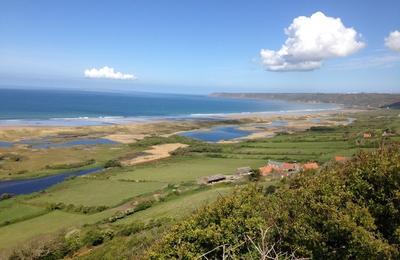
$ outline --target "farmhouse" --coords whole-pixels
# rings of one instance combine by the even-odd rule
[[[265,165],[265,166],[259,168],[260,174],[263,176],[265,176],[273,172],[274,170],[274,168],[273,167],[269,165]]]
[[[348,160],[348,158],[343,156],[335,156],[335,161],[338,162],[344,162]]]
[[[305,170],[318,169],[319,167],[318,163],[314,162],[310,162],[303,164],[302,168],[304,169],[302,170]]]
[[[282,164],[281,170],[284,172],[296,172],[300,170],[301,168],[299,164],[297,163],[288,163],[286,162]]]
[[[264,166],[259,168],[260,172],[260,174],[264,176],[273,173],[292,173],[297,172],[302,169],[301,165],[297,163],[280,162],[271,160],[268,160],[268,164]]]

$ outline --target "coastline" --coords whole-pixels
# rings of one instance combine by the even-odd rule
[[[130,117],[118,116],[83,117],[52,118],[42,119],[26,118],[28,119],[0,119],[0,129],[5,128],[12,127],[82,127],[99,126],[122,125],[127,125],[141,123],[148,123],[166,121],[191,121],[201,120],[205,121],[235,119],[239,118],[254,117],[262,117],[292,115],[312,114],[329,113],[341,111],[353,111],[359,109],[350,109],[340,105],[332,108],[312,109],[285,110],[275,111],[244,112],[228,113],[211,113],[170,116],[134,116]]]
[[[277,120],[289,120],[291,128],[303,128],[298,122],[300,119],[309,120],[316,118],[356,113],[366,111],[359,109],[338,108],[334,109],[291,111],[277,111],[242,113],[216,114],[198,115],[194,117],[187,117],[173,118],[169,117],[163,118],[158,117],[144,120],[135,118],[124,118],[111,124],[104,124],[82,125],[78,124],[68,125],[48,125],[44,124],[40,125],[28,124],[0,124],[0,141],[18,141],[23,140],[28,136],[31,138],[38,138],[46,136],[59,136],[96,138],[103,137],[115,141],[123,143],[130,143],[142,139],[147,136],[154,135],[166,136],[176,134],[185,131],[207,129],[212,126],[225,125],[243,125],[253,123],[268,123]],[[91,119],[79,119],[80,122]]]

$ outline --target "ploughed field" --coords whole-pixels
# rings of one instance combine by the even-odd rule
[[[314,127],[306,131],[290,133],[283,131],[271,138],[248,140],[236,143],[206,143],[179,136],[162,137],[158,136],[149,137],[132,144],[111,144],[86,147],[53,148],[45,150],[17,148],[12,153],[30,158],[27,165],[22,159],[20,169],[17,161],[1,163],[2,167],[14,167],[20,171],[32,167],[28,176],[42,175],[42,164],[59,165],[79,162],[95,159],[94,163],[81,166],[86,167],[103,166],[108,160],[121,161],[133,158],[157,145],[171,143],[181,143],[187,145],[172,152],[170,157],[137,165],[108,168],[101,172],[72,178],[41,192],[18,196],[0,201],[0,256],[12,253],[12,248],[29,245],[32,241],[44,239],[58,232],[65,234],[74,230],[85,232],[90,229],[103,230],[113,230],[114,236],[89,252],[82,253],[79,257],[95,259],[101,255],[129,248],[130,252],[120,252],[122,256],[136,250],[140,251],[137,245],[149,243],[161,235],[163,230],[200,207],[231,191],[235,185],[240,185],[248,180],[246,178],[234,183],[224,183],[206,186],[197,183],[199,178],[219,174],[234,175],[236,168],[248,166],[255,168],[263,166],[268,159],[300,162],[315,161],[322,164],[331,160],[337,155],[344,156],[351,156],[359,149],[374,149],[382,142],[400,141],[400,121],[399,112],[381,110],[350,115],[356,119],[352,124],[345,126]],[[139,223],[142,227],[126,236],[118,232],[127,229]],[[48,169],[52,174],[66,169]],[[273,180],[261,180],[263,185],[269,185]],[[366,132],[371,133],[371,137],[363,138]],[[382,137],[383,132],[392,133]]]

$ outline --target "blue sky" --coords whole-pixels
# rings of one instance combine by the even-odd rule
[[[0,2],[0,85],[4,87],[22,87],[72,88],[88,90],[127,90],[153,92],[206,93],[219,91],[250,92],[400,92],[400,52],[385,45],[384,39],[392,32],[400,30],[400,1],[342,0],[230,1],[203,0],[133,1],[31,1],[5,0]],[[315,12],[322,12],[324,21],[332,21],[338,17],[345,29],[354,30],[357,36],[341,36],[340,29],[337,37],[316,53],[305,46],[307,52],[295,50],[296,43],[307,44],[307,40],[294,39],[294,44],[288,47],[289,53],[278,52],[289,36],[283,30],[296,23],[294,19],[304,15],[307,19],[298,25],[300,29],[306,26]],[[85,70],[95,69],[94,76],[105,65],[117,72],[133,76],[126,80],[85,77]],[[310,59],[318,64],[307,70],[300,69],[299,64],[308,63]],[[343,42],[348,44],[349,49],[344,54],[334,50]],[[262,49],[272,50],[273,57],[259,55]],[[277,70],[271,63],[279,65]],[[320,27],[323,33],[326,27]]]

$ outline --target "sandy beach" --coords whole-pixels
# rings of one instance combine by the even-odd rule
[[[26,139],[49,137],[76,138],[105,138],[122,143],[131,143],[153,135],[167,136],[189,130],[208,129],[213,126],[230,124],[233,125],[239,125],[242,130],[256,131],[245,138],[256,138],[272,136],[274,132],[284,127],[286,131],[294,131],[303,130],[315,125],[332,125],[345,124],[347,119],[354,113],[362,112],[364,110],[354,109],[335,109],[333,110],[310,111],[275,112],[265,113],[240,113],[221,115],[199,118],[190,118],[183,120],[175,120],[169,119],[159,120],[137,121],[132,122],[124,120],[117,124],[107,125],[79,126],[68,126],[64,125],[56,126],[48,126],[42,125],[38,126],[30,125],[4,125],[0,125],[0,140],[14,142]],[[272,127],[264,131],[254,128],[259,124],[267,124],[277,120],[288,122],[283,126]]]

